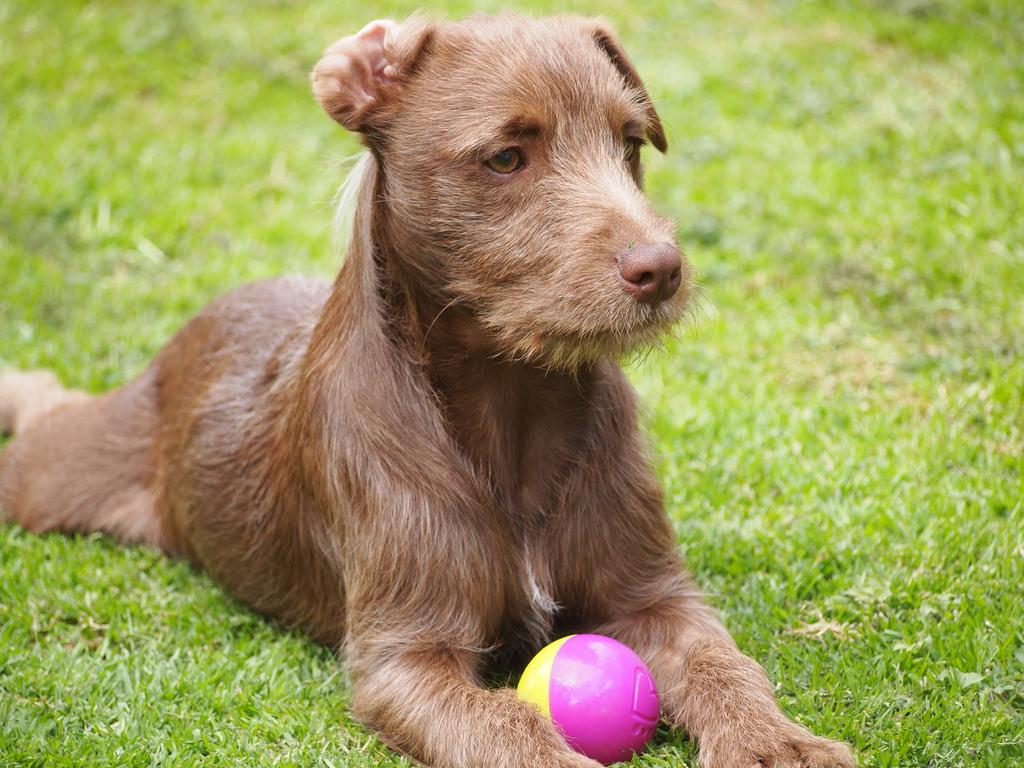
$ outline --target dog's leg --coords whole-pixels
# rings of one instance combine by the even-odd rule
[[[554,516],[542,542],[553,589],[571,627],[613,636],[632,647],[649,664],[662,698],[664,718],[671,726],[685,730],[698,743],[701,768],[853,768],[854,760],[846,745],[817,737],[789,720],[777,705],[772,686],[762,668],[740,650],[684,572],[675,535],[663,509],[660,493],[632,437],[607,433],[594,441],[594,453],[579,460],[584,470],[568,481],[565,493],[568,504]]]
[[[605,407],[591,454],[580,459],[582,470],[568,480],[565,496],[571,506],[559,512],[557,525],[547,536],[548,561],[555,570],[553,582],[565,602],[567,612],[589,628],[619,638],[635,649],[650,665],[663,699],[665,719],[697,740],[703,768],[849,768],[855,764],[847,746],[817,737],[789,720],[777,706],[772,687],[762,667],[741,652],[684,572],[675,534],[666,515],[658,483],[650,471],[638,441],[628,385],[620,379],[608,379],[605,385],[613,389],[600,402],[619,405],[615,408]]]
[[[155,508],[150,482],[153,471],[150,462],[151,435],[155,430],[155,406],[151,392],[147,387],[148,375],[106,395],[90,396],[83,392],[64,389],[50,372],[10,372],[0,375],[0,427],[13,428],[17,436],[0,454],[0,520],[9,520],[37,533],[55,530],[66,532],[104,532],[128,543],[142,543],[170,550],[171,544]]]
[[[387,661],[378,658],[366,666],[367,672],[358,676],[354,685],[353,710],[359,719],[376,729],[387,744],[427,765],[440,768],[598,768],[599,764],[571,750],[546,718],[533,707],[519,700],[511,689],[487,690],[477,677],[477,654],[447,650],[405,652]]]
[[[671,725],[685,729],[699,744],[701,766],[708,768],[753,768],[760,765],[775,768],[850,768],[856,764],[850,750],[843,744],[820,738],[790,721],[776,705],[773,689],[763,669],[755,661],[740,652],[715,615],[693,594],[679,593],[677,577],[672,588],[678,594],[667,597],[662,605],[631,615],[624,615],[598,630],[613,635],[634,648],[649,663],[662,696],[664,716]]]

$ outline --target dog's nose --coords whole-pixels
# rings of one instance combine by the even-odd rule
[[[620,253],[617,260],[618,271],[623,288],[640,303],[656,305],[672,297],[680,287],[682,267],[680,252],[675,245],[668,243],[641,243],[627,248]]]

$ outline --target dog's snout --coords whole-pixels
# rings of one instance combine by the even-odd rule
[[[680,287],[682,270],[682,259],[678,248],[672,243],[641,243],[625,249],[617,257],[617,264],[620,281],[624,289],[640,303],[656,305],[672,297]]]

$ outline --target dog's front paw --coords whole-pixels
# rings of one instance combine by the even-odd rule
[[[701,745],[701,768],[856,768],[856,762],[853,754],[847,745],[815,736],[806,729],[786,721],[784,725],[764,725],[740,724],[722,733],[711,744]]]

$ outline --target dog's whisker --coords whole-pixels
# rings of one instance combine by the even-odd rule
[[[454,306],[460,302],[460,297],[456,296],[444,305],[436,314],[424,333],[422,339],[418,352],[418,356],[422,359],[429,336],[430,332],[445,311]]]

